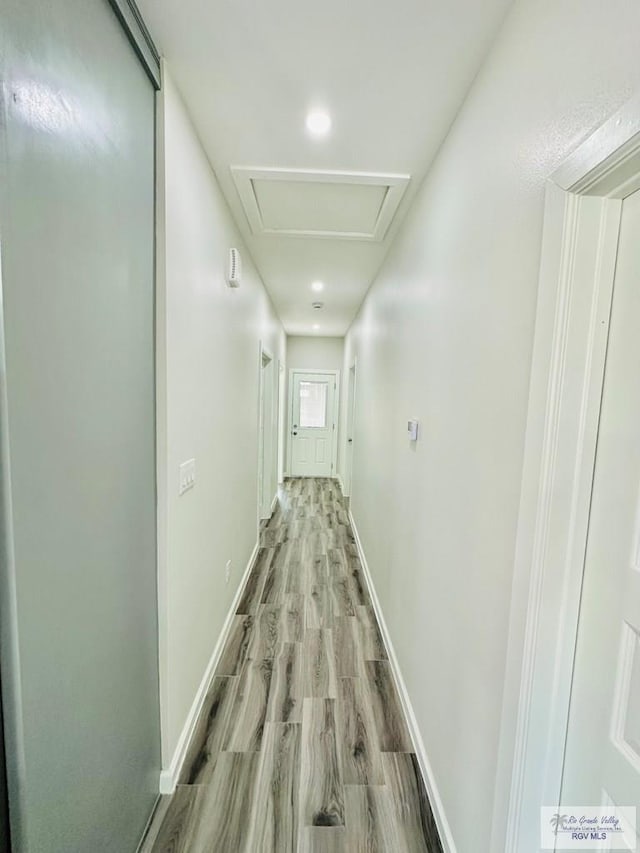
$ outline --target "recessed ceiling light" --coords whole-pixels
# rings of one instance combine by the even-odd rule
[[[319,330],[320,327],[319,324],[314,324],[313,326],[313,330]]]
[[[311,285],[312,290],[316,292],[320,292],[324,289],[324,285],[323,282],[319,281],[314,281]]]
[[[323,136],[327,134],[331,128],[331,118],[328,113],[320,110],[312,111],[307,115],[306,124],[307,129],[312,135],[319,136]]]

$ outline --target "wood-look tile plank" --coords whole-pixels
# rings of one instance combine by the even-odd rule
[[[202,817],[202,804],[204,797],[205,788],[198,786],[178,786],[171,797],[163,818],[160,823],[152,848],[153,853],[199,853],[195,847],[194,842]]]
[[[377,626],[377,621],[373,607],[374,606],[368,605],[362,606],[357,604],[356,609],[356,616],[362,624],[371,627]]]
[[[215,676],[208,692],[187,753],[179,781],[182,785],[204,784],[210,781],[229,723],[231,711],[233,707],[238,676]]]
[[[255,612],[260,602],[262,596],[265,579],[272,557],[273,553],[272,549],[261,547],[258,551],[255,562],[251,572],[236,612],[239,615],[248,615]]]
[[[277,544],[273,549],[273,553],[269,568],[267,572],[263,589],[261,600],[261,604],[280,604],[287,585],[286,558],[286,547],[281,544]]]
[[[305,598],[303,594],[288,593],[284,596],[282,610],[282,638],[284,642],[302,642],[304,636],[305,624]]]
[[[302,645],[298,643],[284,643],[280,653],[274,662],[266,718],[267,722],[301,722],[302,716],[303,683],[302,674]]]
[[[333,644],[332,631],[319,629],[306,629],[303,644],[303,664],[304,696],[310,698],[336,698],[338,694],[335,655]]]
[[[146,832],[141,845],[137,853],[154,853],[156,842],[158,841],[160,832],[164,821],[172,801],[172,795],[162,795],[158,800],[155,807],[152,818]]]
[[[335,699],[305,699],[303,706],[302,735],[302,761],[300,798],[300,815],[302,826],[344,826],[344,791],[336,739]]]
[[[392,677],[388,661],[373,660],[364,662],[366,678],[364,683],[376,725],[381,751],[386,752],[413,752],[413,747]]]
[[[333,629],[333,640],[336,662],[336,670],[338,677],[353,677],[364,676],[363,657],[361,642],[361,633],[363,629],[356,617],[340,616],[335,618]]]
[[[371,606],[371,600],[364,580],[364,576],[362,572],[359,568],[351,566],[347,570],[346,574],[349,581],[349,585],[352,598],[356,606]]]
[[[289,560],[287,568],[287,579],[285,592],[291,594],[299,594],[304,592],[306,587],[306,576],[301,559],[294,558]]]
[[[334,616],[340,615],[349,616],[356,616],[355,606],[351,595],[349,583],[346,577],[332,578],[330,589],[331,595],[332,608]]]
[[[328,628],[332,627],[333,623],[333,599],[332,592],[328,584],[315,584],[310,587],[306,600],[305,626],[307,629]]]
[[[234,752],[250,752],[260,750],[264,727],[272,674],[273,660],[248,660],[238,682],[229,724],[223,742],[223,750]]]
[[[298,853],[350,853],[347,846],[347,839],[345,827],[302,827],[300,831],[300,843],[298,849]]]
[[[329,575],[326,555],[317,552],[306,560],[307,572],[307,582],[308,588],[318,585],[326,585],[329,581]]]
[[[277,654],[282,643],[282,605],[261,605],[255,618],[254,627],[246,656],[254,660],[265,659],[273,659]]]
[[[243,667],[249,645],[253,636],[254,624],[254,616],[233,616],[232,626],[219,663],[216,669],[216,675],[222,676],[239,675]]]
[[[345,790],[345,814],[347,833],[347,847],[350,853],[390,853],[390,851],[405,851],[403,836],[392,807],[390,792],[386,786],[361,786],[346,785]]]
[[[246,813],[251,810],[260,755],[256,753],[221,753],[210,783],[206,785],[178,786],[174,794],[153,847],[153,853],[209,853],[213,851],[244,851],[246,847],[248,825]]]
[[[344,783],[348,785],[385,785],[385,778],[380,749],[373,712],[367,700],[367,692],[360,678],[341,678],[340,683],[340,696],[337,704],[338,742]]]
[[[330,548],[327,553],[328,561],[328,570],[330,577],[345,577],[347,573],[347,559],[342,549],[338,548]]]
[[[403,845],[395,848],[405,850],[409,853],[443,853],[440,839],[419,767],[416,755],[412,753],[404,753],[400,754],[386,753],[382,757],[386,780],[395,812],[398,829]]]
[[[361,649],[364,660],[388,660],[387,652],[377,621],[374,619],[372,624],[368,625],[359,624]]]
[[[289,723],[266,723],[260,764],[256,784],[256,793],[251,818],[251,826],[247,850],[263,853],[296,853],[299,833],[299,805],[301,730],[301,725]]]

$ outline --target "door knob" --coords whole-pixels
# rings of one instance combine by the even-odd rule
[[[293,432],[292,435],[297,436],[297,432]]]
[[[353,441],[353,439],[352,438],[348,438],[348,443],[352,443]]]

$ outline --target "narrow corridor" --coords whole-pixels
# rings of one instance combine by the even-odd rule
[[[279,493],[279,505],[261,533],[261,546],[205,703],[175,795],[161,803],[143,851],[157,853],[286,853],[290,851],[375,851],[393,853],[442,853],[437,832],[394,684],[387,656],[365,583],[345,505],[336,482],[328,479],[289,479]]]

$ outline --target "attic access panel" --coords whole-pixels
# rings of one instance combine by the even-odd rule
[[[253,234],[258,235],[282,235],[372,241],[381,242],[386,235],[410,179],[408,175],[296,170],[264,169],[244,167],[232,167],[232,174]]]

